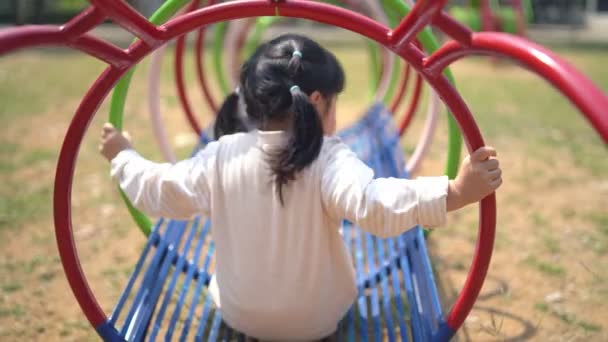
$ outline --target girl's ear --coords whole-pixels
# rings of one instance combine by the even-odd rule
[[[327,113],[328,105],[327,100],[319,91],[315,90],[315,91],[311,93],[308,97],[310,102],[316,110],[318,114],[322,116],[323,117],[327,115]]]
[[[316,90],[310,94],[309,96],[309,100],[317,109],[318,107],[323,105],[324,98],[322,94],[317,90]]]

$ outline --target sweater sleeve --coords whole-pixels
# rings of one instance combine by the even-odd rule
[[[178,219],[187,219],[197,214],[208,214],[210,207],[210,188],[208,178],[209,170],[215,161],[215,157],[217,150],[217,143],[211,143],[192,158],[180,161],[174,164],[166,163],[156,163],[145,159],[132,149],[122,151],[111,161],[111,175],[118,183],[121,188],[136,208],[151,216]]]
[[[416,225],[421,225],[429,228],[445,224],[447,218],[446,209],[446,202],[448,186],[448,177],[423,177],[413,180],[394,178],[380,178],[374,179],[374,171],[367,166],[344,144],[335,139],[327,142],[333,146],[328,148],[326,162],[323,173],[321,186],[323,203],[327,211],[333,216],[339,219],[346,219],[361,227],[362,229],[380,237],[389,237],[398,235]]]

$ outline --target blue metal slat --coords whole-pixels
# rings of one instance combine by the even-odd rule
[[[152,232],[136,265],[134,270],[131,275],[128,281],[127,285],[120,298],[110,317],[109,322],[110,325],[115,326],[116,322],[133,287],[135,282],[150,251],[152,245],[156,244],[159,238],[158,231],[163,222],[162,218],[156,223]]]
[[[397,238],[400,255],[401,266],[403,278],[403,283],[406,293],[410,309],[411,330],[414,341],[425,341],[423,333],[420,327],[421,323],[420,320],[421,318],[418,312],[418,304],[415,297],[411,275],[412,275],[410,265],[409,258],[407,254],[407,249],[408,247],[403,236],[406,232]]]
[[[380,284],[384,293],[383,302],[387,332],[389,341],[395,341],[394,324],[392,317],[391,302],[391,296],[387,282],[388,272],[384,268],[385,261],[383,244],[383,240],[378,238],[373,238],[376,242],[376,249],[382,273],[378,275],[380,279]],[[386,176],[398,177],[399,175],[391,172],[390,164],[387,166],[385,160],[386,150],[391,148],[384,134],[380,134],[370,138],[372,139],[375,144],[375,152],[370,157],[370,163],[376,172],[378,177],[388,177]],[[376,125],[375,130],[379,129],[383,131],[387,123],[386,121],[382,122],[375,120]],[[387,266],[390,260],[386,260]]]
[[[188,334],[191,323],[193,321],[194,313],[204,286],[205,282],[206,267],[204,266],[201,268],[199,268],[199,276],[197,280],[196,286],[190,306],[190,308],[180,337],[180,341],[185,341]],[[207,220],[204,227],[200,237],[199,238],[199,245],[197,248],[204,246],[204,244],[206,237],[211,225],[210,220]],[[213,253],[213,247],[210,242],[203,264],[208,266],[208,260]],[[198,266],[198,256],[194,259],[196,264]],[[201,253],[202,249],[197,251],[197,253]],[[175,316],[175,320],[177,320],[177,316]],[[211,249],[211,252],[208,251]]]
[[[415,243],[408,237],[421,235],[421,228],[414,228],[414,231],[409,231],[399,237],[400,245],[400,250],[404,245],[408,246],[408,263],[401,262],[405,278],[409,280],[405,282],[406,288],[411,285],[412,291],[407,291],[412,313],[412,332],[415,340],[428,340],[432,334],[431,324],[433,317],[426,313],[438,305],[438,297],[424,291],[427,286],[434,288],[434,279],[430,278],[431,283],[424,281],[425,285],[420,283],[421,277],[426,271],[422,259],[426,259],[427,265],[430,267],[426,258],[427,254],[421,255],[419,253],[426,253],[426,249],[414,251]],[[382,160],[381,164],[382,172],[395,176],[408,177],[403,163],[400,164],[396,157],[395,149],[398,149],[398,139],[393,140],[387,139],[385,141],[387,148],[382,150]],[[409,270],[404,267],[408,266]],[[382,137],[389,135],[385,134]]]
[[[151,341],[155,341],[157,335],[161,328],[165,313],[171,300],[179,277],[182,273],[182,270],[186,260],[186,255],[182,258],[178,258],[168,288],[165,292],[163,301],[160,309],[154,321],[149,339]],[[181,252],[175,248],[176,254],[187,254],[190,248],[190,245],[197,229],[200,220],[197,217],[193,222],[186,239],[183,252]]]
[[[432,332],[431,322],[432,316],[428,309],[432,306],[429,299],[429,295],[427,291],[427,281],[425,271],[422,265],[419,247],[415,238],[415,231],[413,231],[414,234],[408,234],[407,239],[409,248],[408,249],[408,253],[411,263],[412,278],[414,283],[414,289],[419,306],[418,308],[421,319],[421,327],[423,330],[424,337],[430,339]],[[416,230],[422,229],[417,226]]]
[[[381,177],[398,177],[402,176],[400,170],[396,166],[395,160],[393,160],[393,150],[397,141],[398,135],[394,134],[395,136],[391,138],[386,134],[380,134],[377,139],[384,139],[378,142],[380,146],[375,156],[375,168]],[[405,313],[401,301],[401,287],[399,283],[399,275],[397,265],[398,252],[395,251],[395,243],[398,243],[399,237],[388,240],[389,246],[390,264],[391,276],[393,280],[392,288],[395,294],[396,306],[400,319],[399,318],[400,335],[402,340],[408,341],[408,325],[405,319]],[[386,122],[383,124],[386,126]]]
[[[167,240],[159,236],[159,241],[152,259],[145,273],[134,300],[128,313],[124,323],[120,331],[120,335],[124,337],[128,341],[134,327],[133,317],[134,319],[143,308],[150,293],[150,287],[157,275],[157,273],[161,266],[161,262],[165,256],[168,243]],[[167,222],[167,226],[174,225],[173,221]]]
[[[209,338],[206,340],[209,342],[216,342],[218,338],[221,326],[222,320],[221,311],[216,309],[214,312],[214,317],[212,322],[212,326],[210,330]]]
[[[358,294],[357,303],[359,323],[360,323],[359,329],[362,341],[368,341],[367,321],[368,317],[365,290],[362,285],[358,285]],[[365,272],[363,266],[363,249],[361,241],[361,237],[362,233],[360,229],[356,228],[354,233],[355,247],[355,257],[356,271],[358,284],[362,284],[365,276]]]
[[[198,340],[203,338],[204,330],[206,326],[207,318],[210,309],[210,305],[212,305],[211,295],[208,293],[205,299],[204,310],[203,315],[200,320],[198,330],[195,338]],[[214,252],[214,243],[211,241],[208,248],[206,257],[201,274],[204,275],[208,274],[208,268]],[[202,291],[202,287],[200,290],[197,285],[197,291]],[[200,279],[205,279],[201,275]],[[207,283],[203,285],[208,285]]]
[[[370,294],[371,304],[371,309],[373,332],[373,336],[375,341],[377,342],[381,341],[382,337],[381,321],[380,312],[380,303],[378,291],[378,285],[374,278],[374,281],[371,286],[368,290]],[[366,245],[367,257],[368,273],[374,275],[376,274],[376,266],[374,258],[375,254],[374,249],[374,241],[375,237],[368,233],[363,233],[365,237]]]
[[[391,262],[391,276],[393,292],[397,314],[397,321],[400,329],[400,333],[401,341],[409,341],[408,333],[409,329],[409,324],[406,322],[407,318],[406,312],[401,299],[402,297],[401,285],[399,279],[399,265],[397,265],[398,255],[399,252],[396,249],[396,239],[388,239],[388,246],[389,254]]]
[[[419,244],[421,251],[422,258],[423,266],[429,279],[429,283],[430,289],[431,294],[432,306],[434,310],[435,318],[438,325],[443,319],[443,314],[439,298],[439,296],[433,271],[430,261],[430,255],[427,248],[423,230],[421,228],[417,234],[416,238]]]
[[[415,234],[411,234],[409,238],[412,252],[412,259],[415,269],[414,273],[417,277],[419,288],[419,296],[423,304],[423,310],[422,314],[424,318],[425,325],[429,335],[432,335],[437,329],[441,319],[437,320],[438,317],[441,317],[441,310],[439,306],[438,294],[436,288],[433,274],[430,266],[429,259],[425,245],[423,232],[421,228],[417,228]]]
[[[188,269],[186,279],[183,284],[177,304],[171,317],[170,323],[165,338],[167,339],[171,339],[178,319],[183,306],[192,280],[198,264],[197,264],[205,241],[205,237],[210,225],[210,221],[206,220],[204,224],[195,248],[195,251],[190,268]],[[186,338],[192,319],[195,308],[194,304],[190,309],[186,318],[180,339],[181,342]],[[202,283],[204,281],[204,277],[200,276],[199,279]]]
[[[215,249],[215,245],[213,241],[210,241],[207,256],[203,265],[203,272],[201,272],[201,276],[204,275],[205,283],[205,285],[209,285],[209,283],[211,276],[210,276],[208,271],[213,255]]]
[[[380,282],[381,288],[383,292],[382,300],[382,304],[384,315],[384,320],[386,324],[387,332],[389,341],[396,341],[394,329],[395,324],[394,323],[392,310],[391,305],[391,301],[392,295],[388,285],[388,273],[383,269]],[[385,239],[375,238],[377,255],[379,260],[384,261],[386,258],[384,247]],[[390,262],[387,259],[386,262]],[[381,262],[382,265],[385,262]]]
[[[355,317],[354,308],[352,305],[346,314],[346,318],[342,320],[341,324],[346,325],[343,332],[341,330],[341,334],[346,334],[346,340],[349,342],[354,342],[355,338]],[[344,221],[343,224],[343,229],[344,239],[348,250],[351,256],[353,251],[354,235],[354,226],[348,222]],[[340,341],[344,340],[342,336],[338,336],[338,340]]]
[[[186,227],[188,221],[172,221],[174,224],[168,226],[167,229],[166,234],[168,234],[169,244],[167,248],[167,252],[162,263],[162,266],[159,273],[155,275],[156,279],[152,284],[152,290],[147,298],[146,305],[142,308],[142,312],[135,323],[135,327],[133,331],[133,339],[139,341],[144,338],[154,310],[159,299],[170,269],[177,254],[176,250],[178,247]],[[175,270],[175,272],[180,272],[180,270]]]
[[[211,297],[210,295],[207,295],[204,302],[203,313],[199,321],[199,325],[195,337],[195,341],[199,341],[202,342],[204,337],[205,330],[207,323],[208,319],[207,318],[211,309],[212,302]]]

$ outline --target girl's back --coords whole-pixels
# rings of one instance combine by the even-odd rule
[[[211,291],[216,303],[220,303],[223,316],[235,329],[247,332],[261,339],[286,340],[295,336],[305,339],[317,339],[327,336],[334,331],[339,320],[351,305],[356,295],[354,272],[349,254],[339,233],[341,219],[329,216],[323,204],[321,190],[323,173],[330,151],[346,147],[333,138],[326,138],[318,158],[283,189],[283,205],[277,193],[267,155],[285,143],[286,133],[279,131],[269,132],[257,131],[226,136],[207,148],[216,149],[215,161],[209,164],[208,177],[213,238],[216,244],[216,277],[212,280]]]

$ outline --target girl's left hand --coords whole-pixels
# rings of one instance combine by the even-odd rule
[[[132,149],[131,138],[127,132],[122,133],[117,130],[112,124],[106,123],[103,127],[101,135],[101,143],[99,146],[100,153],[109,161],[110,161],[120,152],[126,149]]]

